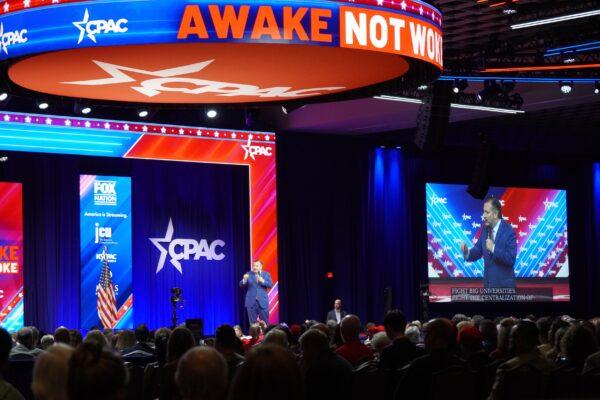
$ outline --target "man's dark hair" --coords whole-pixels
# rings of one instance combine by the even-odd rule
[[[0,368],[5,366],[8,360],[11,349],[13,345],[11,335],[4,329],[0,327]]]
[[[520,320],[517,324],[513,329],[512,334],[514,343],[519,342],[522,352],[530,351],[534,349],[538,343],[538,336],[539,332],[537,327],[535,323],[530,321],[524,320]]]
[[[144,343],[148,341],[149,336],[149,332],[148,328],[145,324],[141,324],[136,327],[134,332],[136,340],[141,343]]]
[[[387,312],[384,318],[383,322],[384,326],[390,327],[393,331],[400,333],[404,333],[406,326],[406,318],[402,311],[398,310],[399,309],[395,309]]]
[[[33,347],[33,333],[30,328],[25,327],[20,329],[17,333],[17,341],[21,344],[30,349],[34,348]]]
[[[218,327],[215,333],[215,344],[218,348],[227,349],[237,349],[237,337],[234,329],[229,325],[225,324]]]
[[[589,355],[596,352],[597,346],[593,333],[586,328],[580,325],[572,325],[567,330],[561,340],[560,346],[562,354],[566,357],[568,362],[573,365],[582,366]]]
[[[493,197],[488,197],[484,200],[484,204],[489,203],[490,203],[493,210],[497,211],[499,220],[500,219],[502,219],[502,206],[499,199],[495,197],[491,196]]]
[[[550,330],[553,321],[551,317],[540,317],[536,322],[537,327],[538,327],[540,338],[542,343],[547,343],[549,339],[548,338],[548,334]]]

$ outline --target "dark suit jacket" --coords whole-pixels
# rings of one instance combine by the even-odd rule
[[[337,321],[335,313],[335,309],[334,309],[330,311],[329,311],[327,315],[326,322],[330,320]],[[340,323],[342,318],[343,319],[347,314],[348,313],[343,310],[340,310]]]
[[[257,300],[261,308],[268,309],[268,300],[267,289],[272,288],[273,284],[270,274],[262,270],[261,275],[264,280],[263,284],[258,282],[256,274],[252,272],[248,272],[249,278],[245,284],[242,278],[239,284],[242,287],[246,286],[247,290],[245,300],[245,307],[252,307]]]
[[[513,229],[508,223],[501,221],[496,235],[495,242],[494,253],[488,251],[485,244],[488,233],[488,228],[484,227],[478,241],[473,248],[469,249],[469,254],[466,261],[475,261],[483,257],[484,261],[484,287],[489,288],[515,288],[514,266],[516,259],[517,248],[516,239]]]

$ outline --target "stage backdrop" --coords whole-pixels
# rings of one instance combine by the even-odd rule
[[[0,311],[0,325],[11,332],[21,328],[24,324],[23,287],[23,229],[22,196],[22,185],[18,183],[0,182]]]
[[[237,285],[243,273],[249,269],[249,222],[248,167],[165,162],[135,163],[132,173],[133,203],[134,294],[135,298],[134,319],[136,323],[147,323],[151,329],[171,324],[170,288],[178,287],[183,290],[183,302],[179,303],[178,314],[180,324],[189,318],[204,318],[205,333],[213,333],[217,326],[224,323],[239,323],[242,290]]]

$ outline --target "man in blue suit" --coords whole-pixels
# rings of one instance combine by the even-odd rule
[[[267,292],[273,285],[271,277],[269,273],[262,270],[263,265],[261,261],[258,260],[253,263],[251,272],[244,274],[243,279],[239,282],[240,287],[245,287],[247,288],[245,300],[245,306],[247,309],[250,324],[257,322],[257,317],[268,324],[269,314],[269,304]]]
[[[515,288],[514,266],[516,259],[517,247],[515,234],[511,226],[502,220],[502,207],[500,202],[497,198],[491,197],[484,200],[483,215],[485,226],[477,242],[473,248],[469,249],[465,242],[462,243],[461,248],[465,260],[471,262],[475,261],[483,257],[484,261],[484,288]]]

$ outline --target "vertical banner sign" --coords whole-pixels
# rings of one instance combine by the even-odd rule
[[[133,328],[132,312],[133,297],[132,290],[132,234],[131,211],[131,178],[127,177],[84,175],[80,175],[80,240],[81,262],[81,327],[87,329],[93,327],[116,328]]]
[[[0,325],[9,331],[15,331],[24,326],[23,277],[23,225],[22,202],[22,184],[16,183],[0,182],[0,311]]]

